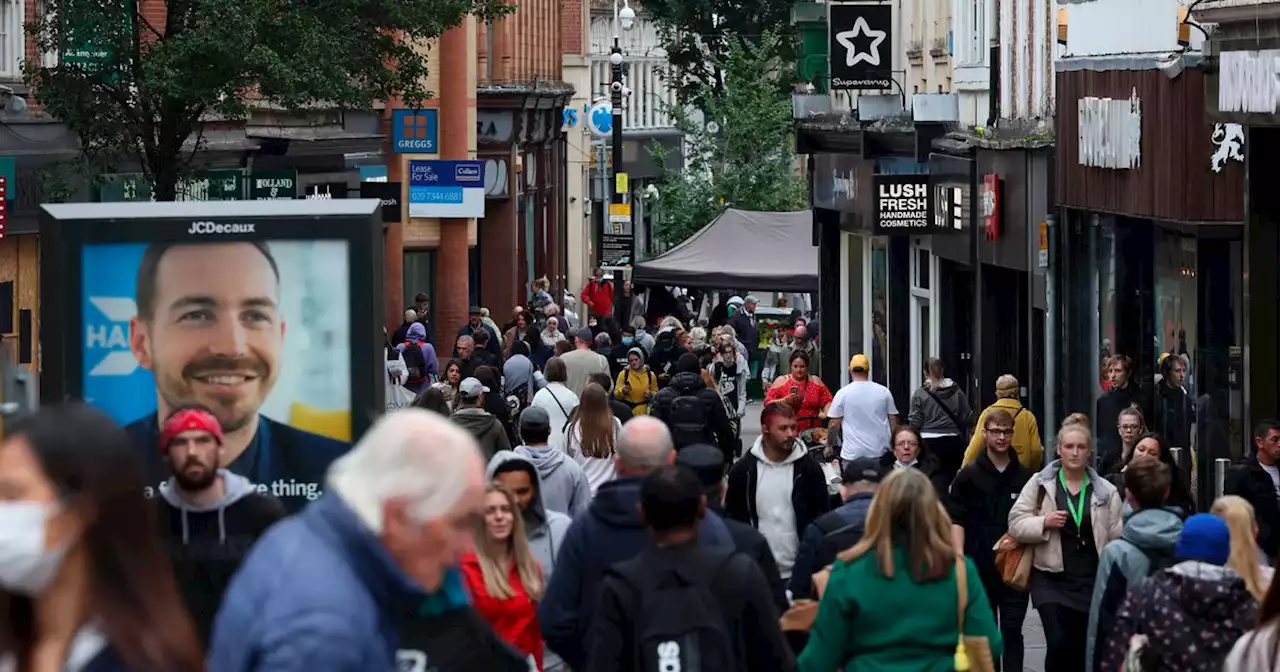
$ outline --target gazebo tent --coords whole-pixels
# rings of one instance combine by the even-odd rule
[[[659,256],[636,264],[633,269],[633,280],[640,284],[670,285],[702,289],[745,288],[786,292],[816,292],[818,288],[818,249],[812,241],[812,213],[808,210],[793,212],[758,212],[727,209],[715,219],[684,242]]]

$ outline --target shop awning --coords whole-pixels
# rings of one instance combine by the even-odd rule
[[[681,244],[659,256],[636,264],[632,272],[635,283],[668,285],[707,289],[731,289],[735,288],[799,292],[816,292],[818,288],[818,250],[812,241],[812,214],[808,210],[793,212],[759,212],[727,209],[713,221]]]

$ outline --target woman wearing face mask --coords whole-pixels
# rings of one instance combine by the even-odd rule
[[[70,404],[48,408],[8,426],[0,452],[0,600],[0,670],[100,672],[166,672],[205,669],[193,624],[180,601],[171,568],[152,524],[153,512],[143,495],[143,473],[127,433],[106,416],[86,405]]]
[[[1088,466],[1092,448],[1089,428],[1074,424],[1063,427],[1058,434],[1058,459],[1047,465],[1023,487],[1009,514],[1009,533],[1015,540],[1028,546],[1033,555],[1029,587],[1032,603],[1041,615],[1046,635],[1046,672],[1078,672],[1085,669],[1089,614],[1100,554],[1104,546],[1121,535],[1123,523],[1121,499],[1117,488]]]
[[[476,535],[476,551],[461,558],[461,570],[477,611],[498,635],[536,663],[531,669],[543,670],[543,645],[536,613],[536,603],[542,598],[544,583],[541,570],[528,545],[515,495],[495,482],[487,488],[484,516]]]
[[[930,452],[928,446],[917,431],[910,426],[902,425],[894,432],[891,445],[892,450],[881,457],[881,467],[887,473],[894,470],[912,468],[918,469],[928,477],[944,502],[950,486],[950,479],[941,470],[937,457]]]
[[[630,347],[628,354],[628,367],[618,375],[613,388],[614,397],[631,406],[634,415],[647,415],[650,401],[658,393],[658,379],[645,363],[645,352],[640,346]]]

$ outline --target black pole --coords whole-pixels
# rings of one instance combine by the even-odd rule
[[[611,55],[611,80],[612,134],[611,142],[612,152],[611,168],[615,184],[609,185],[611,192],[610,204],[624,204],[624,195],[619,187],[618,176],[624,173],[622,160],[623,146],[623,76],[622,51],[619,38],[615,35]],[[624,296],[623,287],[624,278],[621,273],[615,273],[613,285],[615,296],[613,313],[616,319],[620,324],[627,311],[623,304],[630,299]],[[635,251],[635,242],[633,234],[630,239],[630,249],[626,257],[615,265],[630,267],[634,261]],[[612,213],[610,213],[610,226],[612,226]],[[634,220],[631,229],[634,235]],[[625,325],[619,324],[619,328]]]

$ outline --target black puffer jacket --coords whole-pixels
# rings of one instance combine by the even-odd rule
[[[1256,624],[1257,603],[1248,592],[1242,579],[1230,568],[1194,561],[1185,561],[1152,576],[1143,584],[1131,588],[1116,616],[1113,630],[1107,638],[1102,659],[1101,670],[1121,670],[1129,650],[1131,639],[1136,635],[1146,636],[1147,641],[1142,657],[1142,669],[1164,672],[1197,672],[1222,669],[1223,662],[1237,640]]]

